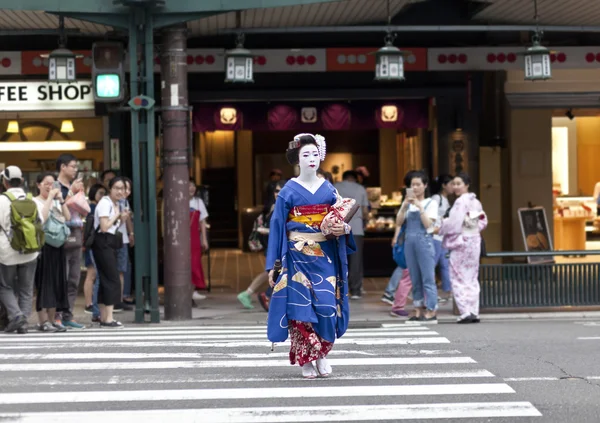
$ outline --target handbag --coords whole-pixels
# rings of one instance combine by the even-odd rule
[[[335,223],[340,222],[349,223],[361,206],[354,199],[348,198],[342,198],[336,190],[337,201],[330,207],[329,213],[324,218],[320,226],[321,232],[325,235],[326,239],[331,239],[336,237],[331,232],[331,228]]]
[[[85,217],[89,214],[91,210],[89,204],[83,191],[79,191],[79,192],[70,197],[66,202],[67,207],[72,211],[77,213],[83,217]]]
[[[407,268],[405,253],[405,245],[404,245],[406,230],[406,223],[402,224],[397,240],[392,249],[392,255],[394,260],[399,267],[403,269]]]
[[[45,243],[53,247],[58,248],[63,246],[71,232],[66,224],[63,216],[55,212],[54,207],[49,214],[48,218],[44,224],[43,227],[45,235]]]
[[[70,234],[67,238],[65,242],[64,246],[66,250],[79,249],[83,247],[83,239],[82,228],[71,228]]]

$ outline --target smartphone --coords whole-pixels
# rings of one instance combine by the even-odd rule
[[[406,197],[409,198],[413,198],[414,196],[414,192],[412,188],[407,188],[406,191]]]
[[[59,181],[55,181],[54,183],[53,181],[53,189],[60,189],[61,187],[61,185]]]

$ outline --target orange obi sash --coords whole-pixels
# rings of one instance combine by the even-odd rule
[[[323,220],[330,210],[331,205],[321,204],[317,205],[299,206],[292,208],[288,216],[288,221],[291,221],[303,224],[319,229]]]

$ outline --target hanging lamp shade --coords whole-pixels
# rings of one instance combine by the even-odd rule
[[[546,80],[551,78],[551,51],[540,44],[540,37],[537,33],[534,37],[532,46],[528,48],[524,54],[524,64],[525,80],[529,80],[533,81],[540,80]]]
[[[60,132],[63,133],[72,133],[74,132],[74,128],[72,120],[63,120],[61,126]]]
[[[253,64],[254,58],[250,51],[243,47],[244,35],[238,35],[237,44],[236,48],[227,51],[225,60],[226,68],[226,75],[225,82],[236,83],[253,83]]]
[[[19,133],[19,125],[18,121],[14,120],[10,121],[9,121],[6,132],[9,133]]]
[[[393,46],[393,38],[391,34],[386,35],[386,45],[380,49],[375,53],[376,59],[375,81],[401,81],[405,80],[404,73],[404,53],[397,47]]]
[[[59,48],[48,54],[41,55],[41,57],[48,59],[48,78],[49,82],[64,83],[76,82],[76,59],[84,56],[76,54],[62,45]]]

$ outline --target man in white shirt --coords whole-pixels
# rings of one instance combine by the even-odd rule
[[[369,204],[366,189],[357,182],[358,178],[357,172],[353,171],[346,171],[343,175],[343,181],[336,184],[335,186],[341,196],[345,198],[351,198],[355,200],[360,207],[349,223],[351,227],[356,246],[356,253],[348,256],[349,263],[348,276],[351,299],[361,299],[364,272],[363,259],[364,233],[364,220],[368,215],[368,208]]]
[[[11,220],[11,199],[5,194],[0,196],[0,300],[8,312],[9,323],[4,332],[27,333],[27,320],[32,308],[34,281],[37,262],[38,252],[24,254],[12,248],[11,243],[13,230]],[[3,184],[8,193],[13,195],[17,201],[27,197],[22,187],[23,179],[21,170],[15,166],[8,166],[0,175]]]

